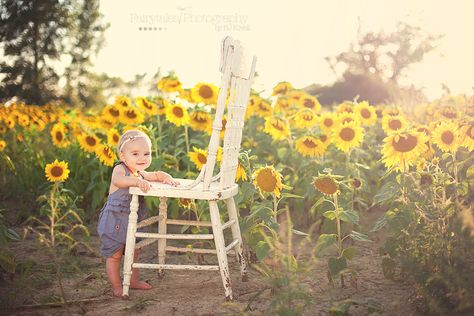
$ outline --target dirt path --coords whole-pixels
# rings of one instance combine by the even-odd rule
[[[80,253],[69,258],[64,266],[65,290],[67,298],[71,300],[92,299],[92,301],[73,304],[70,308],[71,313],[77,315],[128,315],[132,314],[151,315],[225,315],[245,313],[255,315],[268,314],[271,297],[270,290],[263,277],[252,267],[249,272],[249,282],[240,282],[239,268],[234,256],[229,258],[234,296],[234,303],[224,303],[223,289],[219,273],[215,271],[205,271],[201,272],[189,271],[167,270],[164,279],[157,279],[156,270],[141,270],[143,280],[147,280],[154,288],[149,291],[131,290],[130,300],[113,299],[105,276],[103,258]],[[400,281],[385,280],[381,270],[381,259],[377,252],[377,239],[375,243],[355,244],[358,255],[350,264],[358,273],[357,288],[349,286],[341,289],[340,286],[331,287],[326,277],[326,260],[322,259],[315,264],[311,270],[311,275],[302,280],[307,286],[312,299],[311,303],[305,310],[304,315],[328,315],[333,302],[350,298],[360,303],[350,308],[350,315],[367,315],[367,301],[372,299],[383,307],[382,315],[417,315],[410,302],[413,288]],[[65,315],[65,310],[61,307],[51,307],[19,308],[25,305],[51,302],[59,299],[59,288],[56,281],[54,268],[49,257],[39,247],[35,240],[29,239],[13,244],[19,261],[30,262],[31,267],[28,271],[28,264],[22,264],[23,273],[16,274],[14,278],[4,274],[0,287],[1,314],[16,315]],[[166,263],[197,263],[197,257],[177,254],[168,254]],[[155,247],[151,246],[144,249],[142,257],[146,262],[157,261]],[[204,264],[217,264],[213,256],[206,256]],[[91,244],[98,249],[97,236],[92,236]]]

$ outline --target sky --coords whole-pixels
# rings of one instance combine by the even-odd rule
[[[256,55],[258,76],[253,87],[265,95],[269,95],[273,86],[282,81],[289,81],[297,88],[302,88],[314,83],[326,85],[334,82],[337,78],[324,59],[347,50],[356,37],[360,20],[361,32],[393,32],[399,20],[420,27],[429,34],[444,34],[437,49],[425,56],[424,61],[411,67],[402,83],[412,84],[421,89],[431,100],[439,97],[443,94],[442,83],[446,84],[453,94],[464,93],[472,95],[474,91],[474,20],[472,16],[474,1],[410,0],[344,0],[308,1],[296,0],[288,1],[272,0],[250,1],[246,0],[234,1],[203,0],[199,1],[101,0],[100,9],[110,27],[106,30],[104,47],[95,59],[95,70],[130,80],[137,74],[147,73],[150,78],[160,66],[163,76],[173,69],[187,89],[199,82],[209,82],[218,85],[220,81],[219,64],[221,41],[227,34],[241,40],[248,55]]]

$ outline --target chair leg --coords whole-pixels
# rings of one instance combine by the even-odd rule
[[[218,206],[216,201],[209,201],[211,219],[212,227],[216,249],[220,272],[225,292],[226,301],[232,301],[233,297],[232,296],[231,282],[228,265],[227,256],[225,249],[225,243],[222,226],[220,218]]]
[[[158,227],[158,233],[161,234],[166,234],[167,232],[167,203],[166,205],[167,198],[165,197],[160,197],[159,211],[159,215],[163,217],[162,218],[159,222]],[[166,238],[162,238],[158,240],[158,260],[159,264],[165,264],[166,254],[166,243],[167,239]],[[164,276],[164,269],[159,269],[158,273],[158,277],[161,278]]]
[[[124,260],[123,275],[123,296],[129,296],[129,290],[130,282],[132,271],[132,267],[135,248],[135,234],[137,229],[138,209],[139,208],[138,195],[132,195],[132,198],[130,206],[130,211],[128,224],[127,231]]]
[[[232,197],[226,200],[226,204],[229,215],[230,220],[234,219],[235,223],[231,226],[231,230],[233,239],[238,239],[239,243],[236,245],[235,250],[236,256],[240,265],[241,274],[241,278],[243,282],[248,281],[247,268],[246,260],[243,253],[243,245],[240,228],[238,218],[238,211],[236,207],[234,199]]]

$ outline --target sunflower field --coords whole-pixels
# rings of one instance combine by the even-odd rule
[[[386,278],[393,279],[401,276],[411,280],[423,312],[438,314],[473,311],[474,305],[474,126],[474,97],[447,96],[426,104],[371,104],[363,100],[352,100],[331,106],[322,106],[316,97],[284,81],[274,87],[269,98],[253,91],[249,99],[236,179],[240,189],[236,199],[240,212],[242,233],[249,260],[263,263],[258,270],[271,279],[280,296],[275,296],[272,308],[283,313],[289,306],[297,313],[305,306],[308,291],[295,282],[304,265],[292,249],[291,240],[296,237],[308,240],[306,254],[315,260],[324,261],[328,281],[335,287],[357,286],[358,272],[350,263],[359,255],[355,244],[373,243],[374,236],[383,236],[379,249],[380,259],[376,264],[380,265]],[[12,102],[0,105],[0,187],[2,207],[0,215],[0,267],[13,274],[20,264],[10,246],[22,238],[12,226],[19,227],[27,234],[37,235],[42,243],[51,249],[61,244],[71,251],[77,247],[90,248],[89,241],[94,235],[100,208],[107,198],[112,167],[117,158],[116,147],[121,134],[129,129],[142,129],[152,140],[152,164],[149,170],[163,170],[178,178],[195,178],[207,160],[207,150],[219,87],[209,83],[199,83],[189,89],[183,88],[179,78],[175,74],[159,79],[156,94],[145,97],[117,96],[114,103],[87,109],[55,103],[40,106]],[[205,207],[193,200],[169,201],[169,217],[209,220]],[[146,199],[151,215],[157,214],[159,200]],[[341,306],[334,306],[334,311],[346,311],[355,302],[346,302]],[[378,214],[376,220],[368,226],[368,215]],[[195,233],[208,228],[183,227]],[[221,138],[225,131],[225,116]]]

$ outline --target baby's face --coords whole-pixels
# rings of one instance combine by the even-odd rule
[[[133,171],[142,171],[149,167],[151,163],[151,149],[149,144],[144,138],[139,138],[129,142],[125,144],[120,155],[121,160],[125,162],[129,168]]]

